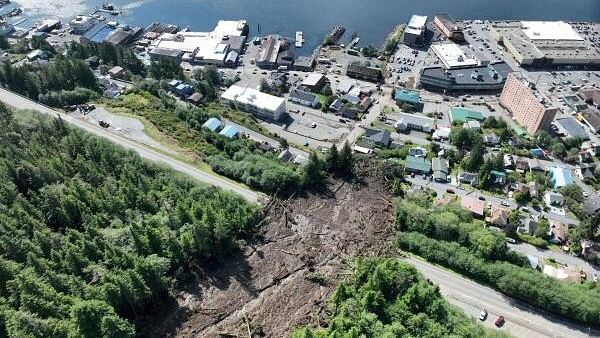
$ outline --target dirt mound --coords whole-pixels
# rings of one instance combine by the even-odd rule
[[[166,334],[164,330],[155,330],[157,336],[197,337],[282,337],[287,336],[294,327],[307,324],[318,326],[323,317],[327,300],[348,267],[349,259],[357,255],[379,255],[390,248],[390,242],[393,238],[393,213],[388,191],[383,180],[373,176],[376,171],[360,166],[362,183],[350,183],[336,180],[330,183],[327,192],[297,197],[287,200],[275,200],[268,206],[267,215],[254,243],[246,243],[237,257],[232,257],[209,273],[211,277],[203,281],[193,292],[182,292],[179,298],[177,310],[170,314],[163,325],[170,321],[178,321],[177,328]]]

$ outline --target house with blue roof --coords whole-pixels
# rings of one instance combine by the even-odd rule
[[[204,128],[206,128],[214,132],[218,132],[221,128],[222,124],[220,120],[214,117],[213,117],[209,119],[201,126]]]
[[[239,134],[239,130],[236,126],[230,125],[226,125],[219,133],[219,135],[222,135],[228,138],[236,138]]]
[[[550,180],[553,187],[555,189],[566,186],[572,184],[573,180],[569,170],[564,168],[556,167],[550,167],[549,170],[550,176]]]

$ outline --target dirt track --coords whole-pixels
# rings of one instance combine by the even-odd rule
[[[359,254],[366,255],[381,254],[388,249],[390,241],[393,237],[392,220],[392,208],[386,188],[380,180],[369,176],[370,170],[364,170],[362,183],[345,183],[338,180],[330,182],[327,192],[296,197],[287,201],[275,200],[269,207],[265,221],[254,241],[242,246],[242,252],[229,258],[193,291],[182,293],[178,300],[179,308],[170,314],[161,329],[155,331],[155,336],[200,337],[249,337],[251,332],[253,337],[286,337],[294,327],[307,324],[318,326],[324,315],[323,309],[337,282],[343,277],[350,258]]]

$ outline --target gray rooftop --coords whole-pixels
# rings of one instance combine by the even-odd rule
[[[557,119],[556,118],[555,123],[560,127],[567,133],[569,137],[578,138],[582,140],[589,140],[589,136],[580,124],[572,117],[563,118]]]
[[[459,86],[470,85],[475,86],[477,85],[486,86],[494,85],[499,86],[503,85],[509,73],[514,72],[507,63],[504,62],[494,63],[494,64],[448,70],[442,67],[425,67],[421,72],[421,79],[435,79],[435,81],[448,85]]]

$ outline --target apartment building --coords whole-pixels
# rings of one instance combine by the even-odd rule
[[[500,104],[511,113],[514,119],[526,129],[528,133],[533,134],[540,130],[548,130],[552,121],[558,111],[558,107],[552,107],[546,98],[539,93],[535,88],[535,84],[527,79],[522,73],[510,73],[508,76],[500,97]]]

